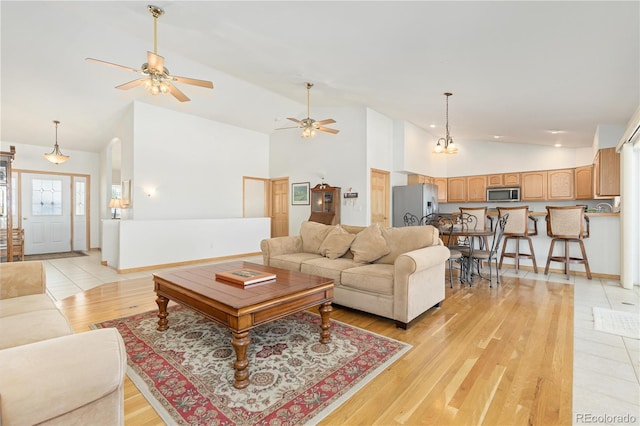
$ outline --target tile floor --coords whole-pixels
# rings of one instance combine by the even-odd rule
[[[592,307],[601,307],[614,310],[640,313],[640,288],[636,286],[633,290],[625,290],[615,281],[595,278],[590,280],[580,276],[572,276],[567,280],[564,275],[552,273],[548,276],[522,270],[517,275],[522,278],[561,282],[574,286],[574,350],[573,425],[590,424],[631,424],[640,425],[640,340],[628,338],[594,330]],[[45,261],[47,272],[47,287],[50,294],[56,301],[106,283],[148,277],[153,271],[119,274],[111,268],[100,265],[100,251],[91,251],[88,256]],[[261,255],[243,259],[257,263],[262,263]],[[515,276],[515,270],[507,269],[500,272],[505,276]]]

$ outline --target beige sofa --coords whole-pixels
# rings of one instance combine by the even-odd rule
[[[432,307],[439,306],[445,297],[445,264],[449,256],[449,251],[440,240],[437,228],[430,226],[422,226],[398,228],[382,228],[375,224],[368,227],[341,225],[326,225],[313,222],[302,222],[300,235],[265,239],[260,243],[265,265],[327,277],[334,280],[334,303],[340,305],[371,313],[395,320],[398,328],[406,328],[411,321]]]
[[[45,268],[41,261],[0,263],[0,422],[3,426],[44,424],[49,425],[124,425],[124,380],[127,356],[122,338],[116,329],[103,329],[74,334],[71,326],[46,292]]]

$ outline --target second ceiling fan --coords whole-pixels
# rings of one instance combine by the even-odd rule
[[[213,83],[208,81],[176,76],[171,75],[168,69],[164,67],[164,57],[157,54],[157,18],[163,15],[164,11],[160,8],[149,4],[147,8],[154,18],[154,52],[147,51],[147,62],[142,65],[140,69],[136,69],[92,58],[86,58],[86,60],[103,64],[120,69],[136,73],[144,77],[116,86],[117,89],[126,90],[142,85],[148,92],[154,95],[162,93],[171,93],[180,103],[191,100],[173,84],[174,82],[188,84],[206,88],[213,89]]]
[[[310,138],[315,137],[317,131],[319,131],[333,134],[337,134],[339,130],[329,128],[323,126],[337,122],[333,119],[327,119],[319,121],[310,118],[310,104],[309,100],[310,94],[310,90],[313,86],[313,84],[306,81],[305,86],[307,90],[307,117],[301,120],[288,117],[287,119],[292,121],[298,124],[298,126],[279,128],[275,130],[298,128],[302,129],[301,138]]]

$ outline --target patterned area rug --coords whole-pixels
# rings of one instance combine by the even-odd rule
[[[410,345],[332,320],[331,325],[332,342],[326,345],[319,343],[320,316],[304,311],[256,328],[249,333],[252,340],[247,352],[249,363],[250,385],[241,391],[233,387],[235,353],[231,344],[230,331],[217,325],[189,309],[178,306],[169,306],[169,329],[164,332],[157,331],[157,310],[97,324],[93,327],[116,327],[124,338],[129,358],[128,375],[167,424],[186,425],[206,425],[229,424],[250,425],[261,424],[296,425],[317,423],[410,349]]]
[[[605,332],[635,339],[640,339],[640,314],[638,313],[618,311],[597,307],[593,307],[594,323],[594,329]]]

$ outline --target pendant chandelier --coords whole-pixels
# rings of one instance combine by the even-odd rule
[[[52,163],[56,164],[60,164],[66,162],[69,158],[69,156],[62,154],[59,148],[57,140],[57,128],[60,123],[57,119],[52,122],[54,122],[56,129],[55,143],[54,148],[52,152],[44,155],[45,158]]]
[[[446,92],[444,94],[446,97],[446,136],[439,139],[433,153],[439,153],[456,154],[458,151],[458,149],[449,133],[448,105],[448,100],[452,93]]]

